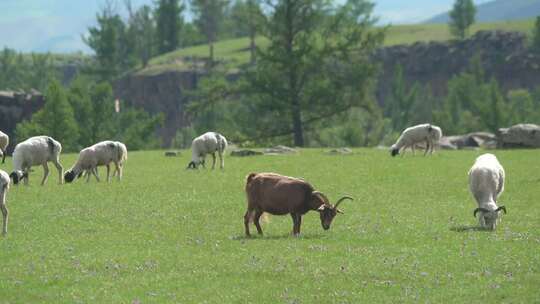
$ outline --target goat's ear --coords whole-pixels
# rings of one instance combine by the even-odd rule
[[[337,208],[336,207],[336,212],[342,214],[344,214],[344,212]]]
[[[317,211],[321,212],[325,210],[326,206],[324,204],[320,206],[317,210]]]

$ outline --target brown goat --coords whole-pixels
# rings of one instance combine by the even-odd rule
[[[330,225],[337,213],[343,213],[337,208],[344,199],[353,199],[346,196],[339,199],[335,205],[330,204],[328,198],[322,193],[316,190],[307,182],[301,179],[279,175],[274,173],[250,173],[246,179],[246,190],[248,205],[244,218],[245,230],[246,236],[250,236],[249,227],[250,220],[253,220],[259,234],[263,234],[259,221],[261,215],[265,212],[275,215],[281,215],[290,214],[293,221],[293,235],[297,235],[300,233],[301,217],[310,210],[315,210],[320,213],[321,225],[326,230],[330,228]]]

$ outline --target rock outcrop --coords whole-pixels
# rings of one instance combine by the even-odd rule
[[[498,146],[501,148],[540,148],[540,126],[533,124],[519,124],[513,126],[509,128],[502,128],[498,130],[497,139],[498,137]]]
[[[39,91],[32,90],[28,92],[0,91],[0,129],[10,137],[10,144],[8,147],[8,152],[10,154],[16,144],[14,131],[15,133],[16,124],[23,121],[31,118],[32,114],[42,108],[45,102],[43,95]]]
[[[456,150],[457,149],[467,149],[480,148],[493,149],[497,147],[497,138],[494,134],[486,132],[475,132],[470,134],[451,136],[446,136],[441,138],[439,145],[442,149]]]

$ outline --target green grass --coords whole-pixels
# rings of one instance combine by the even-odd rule
[[[10,219],[8,236],[0,239],[0,303],[179,303],[399,303],[403,302],[442,303],[532,303],[540,300],[540,209],[537,202],[540,184],[538,150],[496,151],[507,172],[506,190],[501,199],[509,211],[496,231],[488,232],[468,229],[477,225],[471,214],[476,205],[467,189],[467,171],[479,151],[443,151],[431,157],[391,158],[385,150],[359,149],[349,156],[327,156],[321,150],[309,149],[292,156],[226,157],[225,171],[185,171],[189,153],[185,151],[180,158],[165,158],[162,151],[130,153],[123,182],[82,182],[59,186],[53,169],[45,187],[37,185],[42,173],[38,167],[31,176],[31,186],[12,187],[8,196]],[[247,239],[243,236],[243,215],[245,211],[244,177],[252,171],[272,171],[305,178],[334,200],[345,193],[355,197],[355,202],[343,202],[344,215],[338,215],[329,231],[323,231],[315,211],[304,216],[301,238],[290,237],[292,222],[289,216],[273,216],[263,227],[266,236]],[[62,155],[62,162],[67,167],[73,163],[75,155]],[[1,168],[10,171],[10,160]]]
[[[385,41],[386,46],[402,44],[410,44],[421,41],[445,41],[452,38],[446,24],[420,24],[418,25],[401,25],[389,27]],[[167,71],[179,71],[192,69],[193,63],[185,58],[207,58],[209,50],[207,45],[200,45],[179,50],[156,57],[151,60],[149,66],[145,69],[138,71],[138,73],[147,75],[156,74]],[[225,61],[231,65],[236,66],[247,63],[250,55],[247,49],[249,42],[248,38],[239,38],[235,39],[221,41],[215,44],[215,57],[219,60]],[[492,23],[484,23],[474,24],[471,29],[471,33],[473,34],[480,30],[495,30],[518,31],[530,34],[533,28],[534,20],[523,20],[519,21],[511,21]],[[262,47],[266,46],[269,42],[264,38],[260,36],[257,40],[257,44]]]

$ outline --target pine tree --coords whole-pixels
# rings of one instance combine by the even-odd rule
[[[199,29],[200,32],[207,38],[207,42],[209,46],[209,66],[212,67],[214,63],[214,43],[216,42],[220,24],[222,23],[225,9],[229,3],[229,0],[191,0],[191,4],[192,10],[195,16],[195,23]]]
[[[182,13],[185,8],[180,2],[180,0],[159,0],[157,3],[157,7],[155,12],[156,26],[157,46],[159,54],[170,52],[176,50],[180,45],[180,34],[183,23]]]
[[[450,13],[450,20],[449,24],[451,33],[457,38],[462,40],[466,38],[468,31],[469,27],[475,22],[476,8],[472,0],[456,0],[453,7],[452,11]]]
[[[535,26],[533,30],[532,47],[533,51],[534,51],[539,54],[540,54],[540,17],[539,15],[536,19]]]

